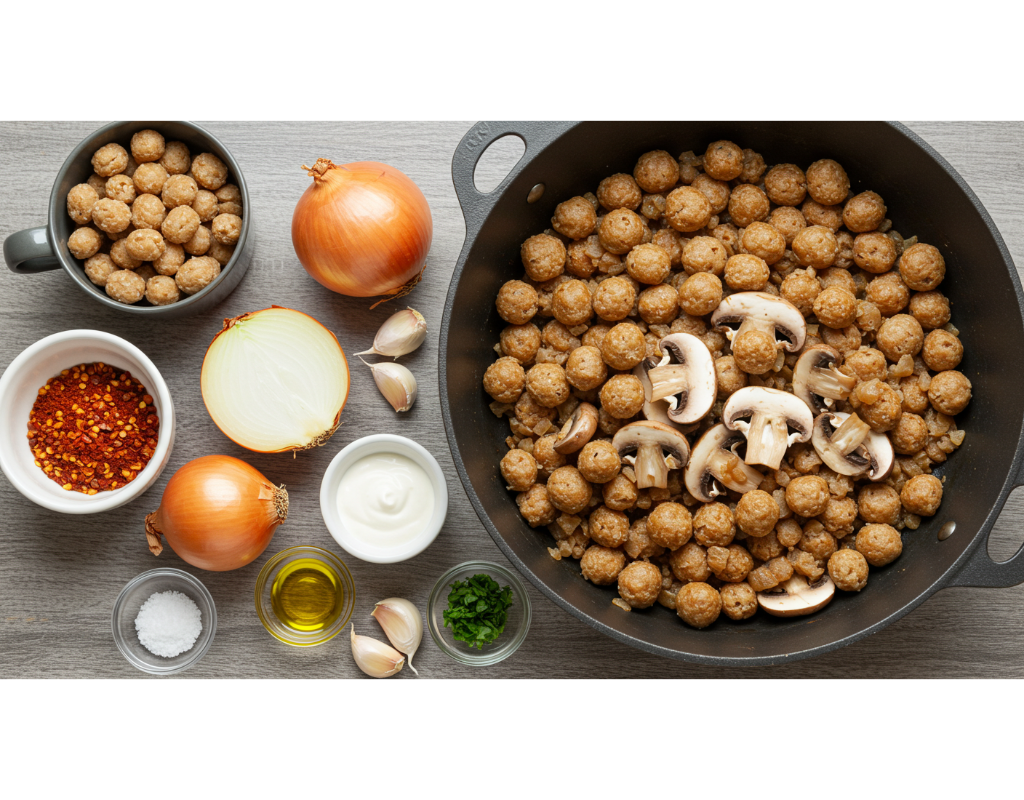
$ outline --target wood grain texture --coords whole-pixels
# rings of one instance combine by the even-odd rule
[[[61,271],[26,277],[0,270],[0,369],[40,337],[73,327],[102,329],[131,340],[151,357],[171,387],[178,416],[177,441],[167,469],[154,487],[130,506],[97,516],[67,517],[34,506],[0,477],[0,677],[143,677],[120,656],[111,640],[110,613],[117,592],[134,576],[159,564],[183,567],[206,583],[217,604],[219,623],[215,641],[202,662],[178,677],[358,677],[344,637],[308,651],[279,644],[264,631],[253,609],[253,587],[258,570],[274,551],[302,543],[337,549],[321,519],[318,504],[320,477],[329,460],[348,442],[372,432],[390,429],[419,441],[436,456],[448,476],[450,500],[448,520],[437,542],[422,555],[401,565],[371,565],[345,556],[357,584],[356,631],[381,635],[368,615],[375,600],[399,594],[423,607],[435,579],[453,563],[473,558],[505,561],[477,519],[455,473],[440,418],[436,373],[438,330],[444,298],[464,237],[464,221],[450,179],[451,154],[470,123],[445,123],[210,123],[206,126],[233,152],[249,180],[257,240],[256,258],[244,281],[229,299],[209,314],[173,322],[144,322],[105,309],[78,291]],[[276,304],[301,309],[336,331],[347,353],[364,349],[392,309],[330,294],[309,278],[297,262],[290,241],[291,209],[310,180],[299,167],[320,155],[339,161],[378,160],[397,165],[423,188],[433,211],[435,232],[425,278],[408,300],[431,324],[426,345],[403,361],[419,377],[420,395],[416,407],[398,420],[379,396],[367,370],[356,361],[342,429],[327,446],[298,457],[249,454],[222,436],[205,411],[199,389],[200,364],[222,318]],[[898,623],[852,646],[820,658],[774,668],[713,669],[672,662],[620,645],[571,618],[530,586],[534,615],[531,633],[517,654],[497,666],[477,671],[451,662],[427,639],[416,658],[422,677],[1024,677],[1024,586],[1002,591],[965,589],[943,591]],[[205,573],[188,567],[169,550],[157,561],[146,549],[142,517],[156,507],[168,478],[186,461],[213,452],[243,457],[274,481],[288,485],[292,511],[266,554],[249,567],[230,573]],[[1024,125],[1017,123],[911,123],[913,128],[961,173],[990,211],[1018,265],[1024,265],[1024,210],[1018,187],[1024,184]],[[56,173],[70,149],[98,126],[94,123],[0,123],[0,237],[44,223],[46,202]],[[1022,495],[1012,496],[994,531],[991,551],[1004,558],[1014,551],[1024,522]]]

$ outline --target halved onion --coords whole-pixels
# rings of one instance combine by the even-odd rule
[[[208,349],[202,368],[201,390],[207,409],[216,425],[237,444],[257,452],[279,452],[307,449],[324,444],[337,429],[349,389],[349,371],[344,353],[335,335],[311,317],[295,310],[274,306],[270,308],[227,319]]]

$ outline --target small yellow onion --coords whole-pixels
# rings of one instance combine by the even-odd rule
[[[269,544],[276,529],[288,516],[288,495],[283,486],[275,487],[257,470],[241,460],[229,456],[211,455],[194,459],[180,468],[167,484],[159,508],[145,518],[146,533],[150,551],[155,555],[162,553],[161,535],[184,561],[198,568],[213,571],[228,571],[247,565],[259,556]]]

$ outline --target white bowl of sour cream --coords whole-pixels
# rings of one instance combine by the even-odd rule
[[[358,439],[341,450],[330,463],[322,480],[320,496],[321,511],[328,529],[335,540],[346,552],[365,561],[376,563],[395,563],[414,557],[428,547],[438,535],[447,514],[448,497],[445,477],[435,458],[422,446],[407,438],[390,434],[377,434]]]

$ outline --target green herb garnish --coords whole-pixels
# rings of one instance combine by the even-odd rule
[[[448,609],[443,612],[444,627],[451,627],[455,639],[468,643],[470,647],[482,649],[483,645],[492,642],[502,634],[514,594],[509,586],[503,588],[487,574],[477,574],[465,582],[457,581],[452,584],[448,599]]]

